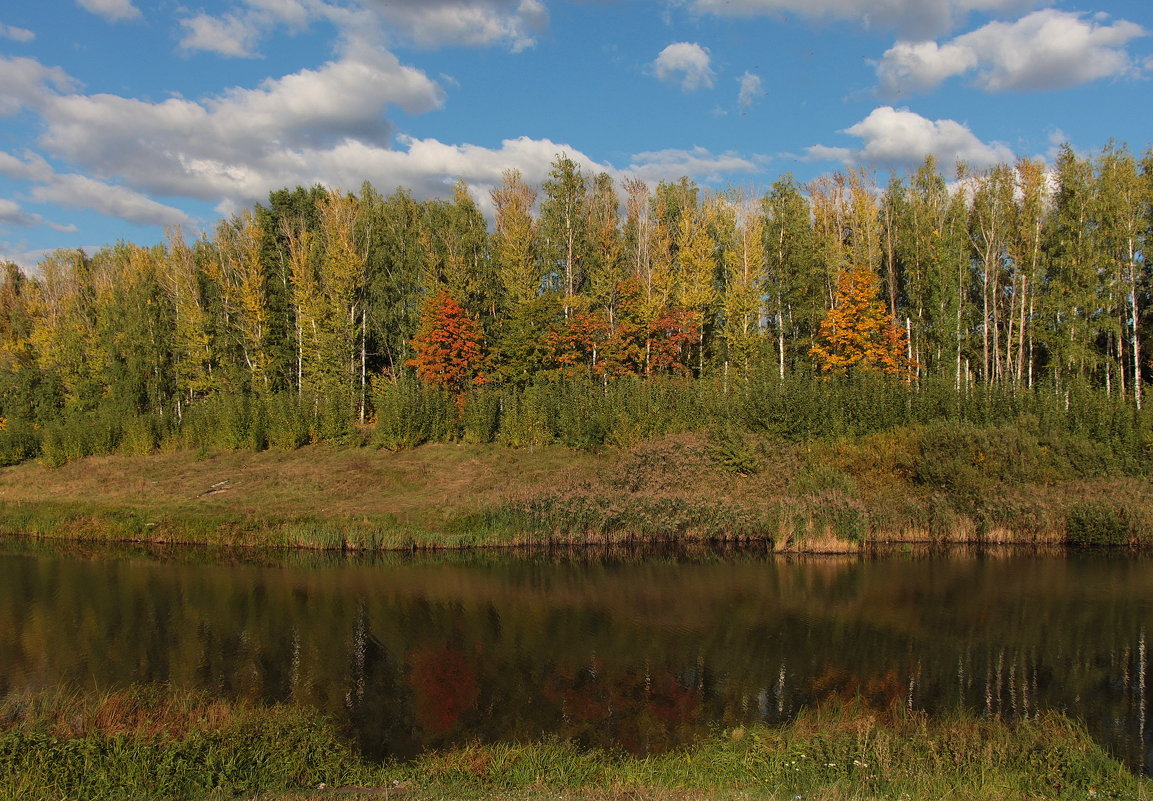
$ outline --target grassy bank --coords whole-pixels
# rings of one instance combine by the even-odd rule
[[[866,798],[889,799],[1147,799],[1153,796],[1153,781],[1133,775],[1103,752],[1079,726],[1055,714],[1013,724],[961,714],[934,719],[901,711],[881,713],[852,705],[809,712],[785,727],[740,729],[719,733],[690,748],[648,757],[582,750],[561,742],[473,745],[421,756],[412,762],[372,765],[361,760],[328,723],[305,710],[283,707],[257,708],[229,705],[201,695],[184,695],[157,688],[137,688],[94,698],[53,694],[5,699],[0,705],[0,799],[194,799],[211,798],[320,799],[352,796],[427,799],[605,799]]]
[[[796,442],[724,428],[659,437],[624,446],[580,450],[558,445],[513,449],[499,444],[436,443],[395,452],[371,447],[314,445],[287,451],[179,452],[138,456],[91,456],[54,467],[32,462],[0,469],[0,532],[40,537],[285,547],[375,549],[636,541],[767,541],[780,550],[849,551],[878,542],[962,542],[1139,546],[1153,544],[1153,488],[1139,463],[1089,439],[1030,431],[1028,427],[932,423],[872,434]]]

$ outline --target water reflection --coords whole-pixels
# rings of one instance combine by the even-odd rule
[[[0,694],[68,686],[107,688],[143,681],[206,689],[226,697],[314,705],[344,722],[371,756],[404,755],[465,740],[532,739],[549,735],[644,753],[688,742],[715,727],[786,720],[800,708],[831,697],[858,698],[879,709],[902,706],[935,711],[958,705],[1012,719],[1058,708],[1080,718],[1117,754],[1153,775],[1148,685],[1149,627],[1153,610],[1153,559],[1095,555],[1055,556],[1015,552],[788,559],[758,552],[569,555],[448,555],[347,560],[327,556],[229,557],[197,551],[122,552],[38,550],[12,543],[0,558]]]

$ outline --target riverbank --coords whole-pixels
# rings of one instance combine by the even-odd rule
[[[86,457],[54,468],[34,461],[0,469],[0,533],[62,539],[345,549],[395,549],[629,542],[764,541],[779,550],[848,552],[883,542],[957,542],[1144,546],[1153,543],[1153,487],[1145,476],[1116,462],[1101,448],[1081,441],[1045,441],[1015,429],[928,425],[861,437],[794,443],[730,432],[671,435],[624,446],[588,451],[556,446],[517,449],[494,444],[431,444],[396,452],[368,447],[315,445],[293,450],[194,452]]]
[[[1011,724],[966,713],[930,717],[897,709],[877,710],[853,704],[810,711],[784,727],[753,727],[720,732],[690,748],[644,757],[582,749],[562,742],[474,745],[430,753],[404,763],[371,764],[361,759],[327,721],[301,708],[236,706],[199,694],[183,694],[156,687],[141,687],[95,696],[51,694],[5,698],[0,704],[0,799],[200,799],[249,798],[295,800],[357,797],[431,799],[725,799],[859,798],[892,799],[1148,799],[1153,797],[1153,781],[1132,774],[1095,744],[1080,726],[1056,714]]]

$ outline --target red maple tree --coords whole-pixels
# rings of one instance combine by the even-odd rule
[[[427,384],[440,387],[462,395],[469,385],[484,384],[485,378],[481,368],[484,360],[483,333],[479,322],[473,317],[445,290],[441,290],[426,303],[417,335],[412,341],[416,356],[406,363],[416,368],[418,377]]]

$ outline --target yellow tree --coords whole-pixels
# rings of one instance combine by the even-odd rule
[[[302,220],[282,220],[282,232],[288,244],[288,255],[292,291],[291,295],[296,325],[296,379],[298,394],[320,392],[320,322],[324,317],[322,298],[314,261],[315,235],[307,229]]]
[[[876,273],[867,266],[855,266],[842,271],[837,280],[833,305],[820,325],[816,341],[810,352],[823,371],[840,374],[863,370],[908,378],[912,364],[907,355],[906,332],[897,325],[880,296],[880,281]]]
[[[267,347],[268,310],[264,267],[261,257],[261,232],[253,212],[246,210],[228,220],[221,221],[217,229],[216,241],[218,258],[208,265],[208,275],[219,288],[225,320],[225,329],[235,337],[253,392],[265,392],[269,387],[269,371],[271,360]]]
[[[733,360],[739,367],[747,368],[753,359],[760,336],[760,311],[762,288],[760,279],[766,264],[764,219],[752,198],[741,192],[733,192],[729,198],[722,228],[727,232],[724,257],[726,279],[723,299],[724,321],[723,333],[728,353],[725,364]]]
[[[538,296],[541,280],[536,255],[537,225],[531,214],[536,200],[536,192],[524,182],[519,170],[511,169],[502,172],[502,187],[491,189],[490,194],[496,213],[495,219],[494,258],[497,273],[507,302],[514,311]]]
[[[208,393],[215,388],[213,369],[214,358],[209,316],[204,304],[199,285],[199,273],[194,252],[186,243],[179,228],[168,229],[169,246],[161,268],[161,282],[175,313],[175,328],[173,332],[175,371],[179,393],[177,401],[177,415],[181,414],[181,405],[185,396],[189,400]]]
[[[697,326],[698,374],[703,373],[704,338],[705,325],[709,320],[718,296],[715,279],[717,271],[716,244],[711,235],[709,229],[717,210],[716,203],[710,199],[701,205],[683,210],[677,224],[675,243],[677,248],[675,285],[677,305],[691,313]]]
[[[14,372],[33,364],[35,360],[35,352],[30,338],[34,323],[30,305],[35,286],[15,263],[7,262],[0,265],[0,370]]]
[[[331,190],[318,204],[323,250],[320,266],[320,295],[325,307],[320,344],[322,361],[333,371],[333,386],[351,385],[356,382],[357,366],[356,359],[360,305],[365,268],[364,258],[354,239],[354,226],[357,202],[355,196]]]
[[[98,346],[98,334],[90,263],[83,251],[56,250],[43,258],[38,266],[41,275],[30,298],[29,310],[35,322],[29,338],[40,368],[54,373],[62,383],[67,399],[74,402],[91,395],[102,385],[102,378],[108,367],[105,350]]]

